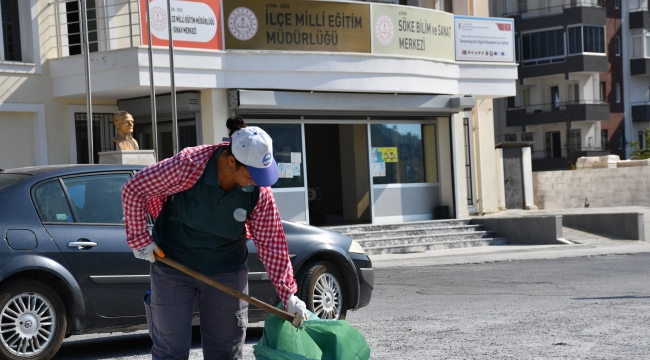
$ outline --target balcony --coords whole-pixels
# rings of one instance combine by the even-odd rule
[[[630,72],[632,76],[650,75],[650,58],[634,58],[630,60]]]
[[[643,29],[650,28],[650,13],[648,10],[648,0],[628,0],[629,18],[629,29]]]
[[[565,148],[560,149],[550,149],[533,151],[531,156],[532,164],[532,171],[542,171],[565,170],[570,170],[569,157],[569,151]],[[579,157],[593,157],[610,155],[611,151],[607,148],[602,148],[590,147],[586,148],[576,147],[572,147],[571,154],[572,163],[575,165]]]
[[[566,122],[568,117],[570,121],[607,121],[610,117],[610,107],[608,103],[597,102],[593,101],[581,101],[577,102],[561,102],[554,104],[545,104],[525,106],[514,108],[509,108],[506,113],[506,126],[513,127],[561,123]]]
[[[601,55],[583,54],[574,55],[558,58],[545,62],[540,62],[526,61],[526,63],[521,63],[519,67],[519,79],[547,76],[579,72],[600,73],[604,73],[608,71],[607,58],[605,54]]]
[[[528,3],[518,4],[521,0],[506,0],[506,8],[503,16],[515,19],[515,28],[517,32],[527,31],[541,29],[578,24],[605,25],[606,21],[606,10],[602,0],[585,0],[587,1],[558,0],[551,2],[558,5],[539,8],[529,8]]]
[[[632,122],[650,122],[650,102],[636,102],[632,104]]]

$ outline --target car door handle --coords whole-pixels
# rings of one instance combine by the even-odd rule
[[[72,242],[68,242],[67,246],[70,247],[76,247],[80,249],[86,248],[89,247],[94,247],[98,245],[96,242],[86,241],[70,241]]]

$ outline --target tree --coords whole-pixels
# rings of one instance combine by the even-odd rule
[[[645,144],[645,148],[641,148],[641,143],[638,141],[632,141],[629,143],[632,149],[631,156],[633,160],[650,159],[650,128],[646,128],[644,131]]]

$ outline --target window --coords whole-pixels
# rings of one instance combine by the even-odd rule
[[[11,174],[0,174],[0,189],[3,187],[11,185],[19,181],[30,177],[29,175]]]
[[[632,38],[632,58],[643,58],[645,53],[644,46],[644,42],[645,44],[644,38],[646,37],[645,30],[641,29],[635,29],[631,30]]]
[[[602,129],[601,132],[601,148],[604,149],[608,149],[609,147],[609,141],[608,134],[608,130],[604,129]]]
[[[641,149],[645,149],[645,143],[644,145],[645,139],[645,135],[644,131],[638,131],[638,136],[639,148]]]
[[[579,150],[582,148],[581,143],[581,130],[579,129],[572,129],[569,131],[570,137],[570,141],[571,149],[574,150]]]
[[[621,101],[621,88],[620,83],[616,83],[616,103],[620,103]]]
[[[507,100],[507,108],[515,108],[515,97],[508,97]]]
[[[96,165],[99,161],[99,152],[115,150],[115,145],[112,139],[115,135],[115,128],[112,123],[113,119],[113,114],[107,113],[93,113],[93,144],[94,162]],[[87,118],[87,113],[75,113],[76,150],[77,154],[77,164],[88,164],[88,145]],[[140,144],[140,148],[144,150],[143,144]]]
[[[55,180],[40,185],[36,187],[33,193],[33,199],[37,210],[43,223],[59,223],[74,222],[74,221],[70,207],[64,192],[59,181]]]
[[[69,46],[68,47],[69,55],[76,55],[82,53],[82,39],[83,19],[81,15],[80,5],[80,1],[68,1],[65,5],[68,39]],[[98,36],[97,17],[96,0],[86,0],[87,13],[89,52],[97,52],[99,49]]]
[[[620,0],[615,0],[614,5],[615,3],[615,9],[620,9]]]
[[[616,54],[615,52],[616,56],[620,56],[621,54],[621,40],[619,36],[616,36],[615,39],[615,44],[616,50],[615,48]]]
[[[531,101],[530,90],[528,87],[527,89],[523,89],[522,93],[523,101],[523,105],[525,106],[529,106],[531,105]]]
[[[601,26],[592,26],[587,25],[583,26],[579,26],[568,28],[569,48],[569,54],[590,53],[605,53],[605,29]]]
[[[616,131],[617,135],[618,149],[620,150],[624,148],[624,138],[622,130],[621,131],[620,129]]]
[[[516,142],[517,140],[517,135],[515,134],[506,134],[505,137],[505,141],[508,142]]]
[[[273,155],[280,169],[280,177],[273,188],[285,188],[304,187],[304,167],[302,143],[302,130],[300,124],[249,124],[254,126],[258,126],[264,129],[273,140]]]
[[[2,56],[1,60],[6,61],[22,61],[21,37],[20,30],[20,16],[18,0],[0,0],[0,11],[2,19],[2,38],[3,42],[2,51]]]
[[[599,100],[601,101],[605,101],[606,95],[606,83],[604,82],[600,82],[599,87]]]
[[[122,208],[121,195],[122,188],[131,175],[127,174],[111,174],[109,175],[99,175],[78,177],[63,179],[64,184],[67,190],[74,208],[76,220],[79,223],[114,224],[123,224],[124,220]]]
[[[528,142],[533,142],[533,133],[521,133],[521,141]],[[533,152],[534,151],[532,143],[530,147],[531,148],[531,152]]]
[[[522,56],[524,63],[528,62],[529,65],[551,63],[551,59],[563,58],[565,56],[564,47],[564,35],[562,29],[557,29],[538,32],[522,34]],[[529,62],[532,60],[538,60],[534,62]],[[540,60],[547,60],[545,61],[538,61]]]
[[[425,167],[423,143],[433,141],[430,137],[435,135],[435,131],[427,131],[426,125],[416,124],[371,124],[371,155],[373,184],[412,183],[433,182],[438,179],[429,179],[427,175],[432,172],[426,171]]]
[[[567,89],[568,99],[569,103],[579,103],[580,99],[579,92],[579,84],[569,84],[568,86],[567,84]]]

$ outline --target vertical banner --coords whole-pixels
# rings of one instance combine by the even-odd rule
[[[171,0],[171,11],[172,29],[174,41],[174,47],[219,50],[223,49],[222,39],[221,8],[220,0]],[[167,0],[140,0],[140,17],[142,45],[148,45],[148,29],[146,15],[146,1],[150,1],[150,11],[152,38],[152,46],[168,46],[168,27]]]
[[[372,4],[372,11],[373,53],[410,56],[415,56],[454,61],[453,14],[432,10],[392,5]]]
[[[225,49],[279,50],[346,52],[371,53],[371,34],[370,5],[361,3],[360,4],[341,2],[285,0],[279,1],[239,0],[223,0],[225,43]]]
[[[514,20],[505,18],[480,18],[461,16],[455,16],[454,20],[455,36],[455,44],[456,60],[465,61],[513,62],[515,61],[514,50]]]

